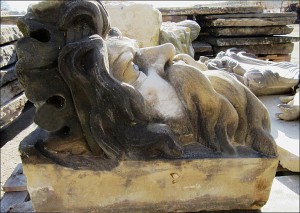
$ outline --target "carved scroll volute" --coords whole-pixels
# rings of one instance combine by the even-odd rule
[[[105,38],[110,28],[110,23],[107,11],[105,9],[100,2],[96,1],[74,1],[69,4],[67,9],[62,17],[59,22],[59,28],[64,31],[66,31],[66,42],[68,43],[72,42],[77,41],[88,36],[96,34],[100,35],[103,38]]]

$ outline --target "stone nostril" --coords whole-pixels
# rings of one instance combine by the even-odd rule
[[[57,134],[57,135],[62,137],[66,137],[70,135],[71,130],[70,127],[66,126],[63,127],[55,133]]]
[[[50,33],[48,30],[44,29],[40,29],[35,31],[34,31],[30,33],[30,37],[31,37],[41,42],[49,42],[51,38]]]
[[[64,107],[65,103],[65,99],[63,97],[56,95],[57,96],[53,96],[49,98],[46,102],[47,104],[52,105],[58,109],[62,109]]]

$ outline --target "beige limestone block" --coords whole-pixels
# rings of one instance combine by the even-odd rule
[[[159,32],[162,21],[162,17],[161,13],[150,4],[118,2],[112,2],[114,3],[104,4],[104,5],[109,15],[112,27],[116,27],[122,32],[123,36],[125,36],[138,41],[140,47],[144,47],[155,46],[159,44]]]
[[[23,162],[23,167],[28,183],[28,188],[34,209],[38,212],[68,211],[77,212],[193,212],[204,210],[260,209],[267,201],[278,162],[276,158],[271,159],[265,158],[217,158],[212,159],[168,160],[138,161],[121,161],[118,166],[106,171],[75,170],[43,161],[33,163]]]

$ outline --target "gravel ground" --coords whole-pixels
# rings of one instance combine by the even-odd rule
[[[32,131],[33,131],[36,126],[35,124],[32,124],[15,137],[10,141],[7,142],[1,149],[1,199],[4,193],[2,187],[13,171],[17,165],[17,164],[21,163],[20,154],[19,156],[18,147],[20,142]]]
[[[18,147],[21,140],[30,132],[34,129],[35,125],[33,124],[27,128],[14,138],[1,148],[1,199],[4,193],[2,190],[3,185],[9,177],[15,168],[17,164],[21,162],[20,155],[19,157]],[[294,46],[294,51],[293,49],[291,61],[298,64],[299,66],[299,42],[296,42]],[[299,37],[299,25],[293,25],[295,29],[294,30],[290,35],[292,36]]]

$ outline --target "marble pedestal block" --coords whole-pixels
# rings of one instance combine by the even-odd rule
[[[20,148],[24,171],[28,182],[27,186],[35,211],[40,212],[147,212],[194,212],[205,210],[259,209],[267,202],[278,163],[278,158],[266,158],[250,153],[245,155],[249,157],[240,157],[234,158],[214,156],[202,158],[168,160],[168,159],[141,161],[125,161],[115,162],[111,160],[99,160],[103,166],[98,168],[87,165],[83,168],[71,168],[63,166],[44,156],[40,150],[41,144],[41,134],[36,132],[21,143]],[[193,146],[186,150],[190,157],[193,150]],[[74,162],[79,159],[74,157]],[[67,162],[61,161],[62,165]]]

